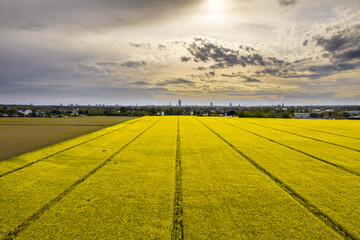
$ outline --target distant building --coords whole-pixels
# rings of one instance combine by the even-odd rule
[[[308,119],[310,117],[310,113],[294,113],[294,117],[296,118],[303,119]]]
[[[30,109],[28,109],[24,111],[24,115],[26,116],[33,113],[34,112]]]
[[[319,116],[319,114],[317,113],[294,113],[294,117],[296,118],[303,119],[318,118]]]
[[[213,107],[213,102],[210,102],[210,107]]]
[[[23,115],[26,113],[22,110],[18,110],[18,112],[17,110],[18,114]]]
[[[229,106],[232,107],[232,103],[230,101]]]
[[[158,111],[157,114],[159,116],[164,116],[164,111]]]
[[[360,115],[358,116],[351,116],[346,119],[353,120],[360,120]]]
[[[178,106],[181,106],[181,100],[179,98],[178,102]]]
[[[360,113],[360,111],[347,111],[348,114],[353,115],[359,115]]]

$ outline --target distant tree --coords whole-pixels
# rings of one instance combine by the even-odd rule
[[[234,116],[235,115],[235,111],[233,110],[232,110],[228,112],[228,115]]]
[[[122,113],[126,113],[127,112],[127,108],[123,106],[120,108],[120,112]]]
[[[174,107],[172,111],[172,115],[183,115],[183,109],[180,107]]]

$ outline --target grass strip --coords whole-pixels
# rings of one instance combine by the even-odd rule
[[[316,138],[310,137],[295,133],[284,130],[279,129],[267,126],[266,126],[259,124],[247,121],[241,120],[239,121],[241,121],[252,124],[267,128],[282,132],[283,132],[294,135],[309,139],[329,144],[340,147],[355,151],[360,152],[360,150],[350,147],[342,145],[327,141],[318,139]]]
[[[104,136],[114,132],[120,130],[137,122],[141,120],[139,119],[137,119],[129,124],[119,128],[113,130],[98,136],[83,142],[64,149],[60,151],[54,153],[47,156],[34,161],[17,168],[14,169],[10,171],[0,174],[0,178],[13,173],[30,166],[41,161],[48,159],[59,154],[85,144]]]
[[[358,239],[349,232],[341,225],[332,219],[331,217],[324,213],[314,205],[304,198],[290,187],[281,181],[281,180],[274,176],[245,154],[220,135],[197,118],[196,118],[199,122],[212,132],[218,137],[232,148],[236,152],[246,160],[253,166],[262,173],[268,177],[278,186],[287,193],[296,201],[316,217],[340,235],[347,239]]]
[[[177,132],[176,149],[175,172],[175,183],[174,204],[173,227],[172,234],[171,238],[174,240],[179,240],[184,239],[183,218],[183,208],[182,203],[183,199],[182,192],[182,184],[181,153],[180,130],[180,121],[178,116],[177,127]]]
[[[45,205],[26,220],[19,225],[2,238],[4,240],[10,240],[15,238],[18,234],[26,229],[42,215],[46,211],[50,209],[59,202],[67,195],[88,178],[94,174],[103,167],[109,162],[118,154],[142,135],[162,119],[162,118],[152,124],[147,128],[131,140],[124,145],[104,161],[85,175],[79,179],[73,184],[66,189],[60,194]]]
[[[237,128],[254,135],[269,141],[285,147],[294,151],[298,152],[314,159],[330,165],[348,173],[355,175],[360,177],[360,173],[347,168],[342,166],[328,161],[321,158],[315,156],[311,154],[307,153],[295,148],[279,142],[275,140],[268,138],[259,134],[255,133],[251,131],[232,124],[218,119],[217,120]]]

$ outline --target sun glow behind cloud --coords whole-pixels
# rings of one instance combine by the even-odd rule
[[[221,0],[207,0],[207,4],[209,8],[213,10],[217,10],[217,9],[221,8],[222,2]]]
[[[226,0],[206,0],[197,14],[196,13],[198,20],[201,24],[212,24],[210,25],[216,28],[221,26],[227,18],[228,9]]]

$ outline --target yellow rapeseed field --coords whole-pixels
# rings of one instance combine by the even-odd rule
[[[360,122],[341,120],[246,119],[234,118],[182,116],[159,116],[138,118],[70,140],[0,162],[0,239],[345,239],[360,239]]]

